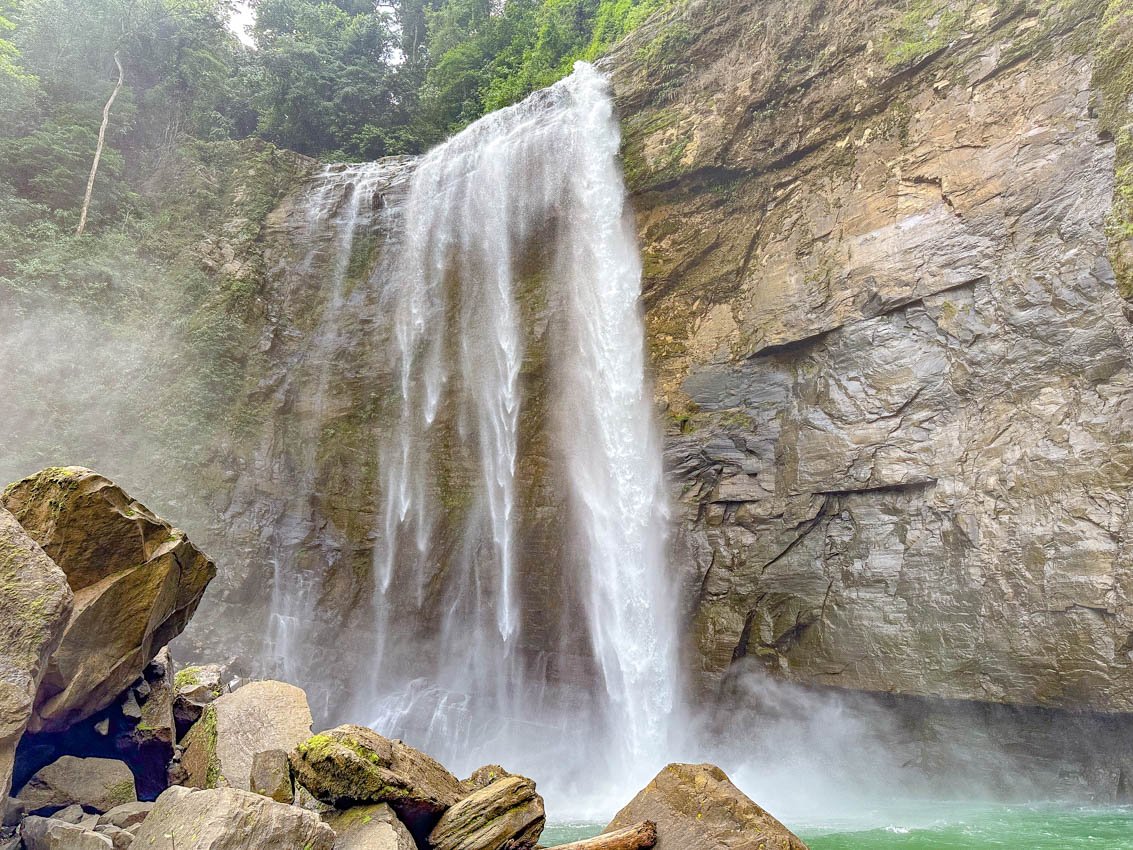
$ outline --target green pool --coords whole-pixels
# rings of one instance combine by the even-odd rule
[[[992,848],[1010,848],[1014,850],[1073,850],[1078,847],[1096,850],[1133,850],[1133,807],[1089,808],[1046,805],[982,805],[947,803],[914,803],[889,806],[826,822],[785,819],[813,850],[988,850]],[[594,835],[603,827],[591,821],[551,823],[543,834],[542,844],[554,846]]]

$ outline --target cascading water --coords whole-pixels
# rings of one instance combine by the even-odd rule
[[[631,789],[661,764],[675,699],[674,626],[664,562],[666,516],[660,447],[644,372],[644,337],[640,306],[640,262],[617,160],[619,132],[606,82],[591,66],[579,63],[571,77],[517,105],[490,115],[422,158],[415,170],[403,214],[399,254],[375,273],[390,320],[398,374],[396,422],[380,449],[382,508],[374,566],[375,668],[371,687],[358,689],[352,714],[369,719],[384,734],[401,736],[462,771],[493,760],[544,778],[544,791],[576,803],[584,791],[601,797],[603,777]],[[561,525],[562,570],[581,570],[551,586],[532,586],[532,576],[547,566],[524,561],[522,529],[537,521],[520,479],[527,443],[543,445],[567,498]],[[539,410],[527,418],[524,365],[534,359],[540,347],[548,383]],[[534,279],[544,288],[546,332],[531,341],[529,295]],[[532,647],[547,644],[548,623],[558,623],[561,657],[576,659],[572,671]],[[528,432],[554,431],[545,444]]]
[[[358,235],[386,227],[389,211],[375,204],[376,193],[406,170],[405,160],[387,160],[368,164],[325,167],[316,177],[301,205],[304,216],[301,238],[307,247],[302,260],[289,273],[300,279],[325,275],[325,299],[316,325],[307,338],[299,359],[283,378],[277,395],[295,405],[297,434],[285,442],[294,447],[294,453],[267,465],[287,467],[291,497],[285,500],[271,527],[276,538],[271,547],[272,586],[267,636],[273,674],[290,681],[317,681],[309,656],[303,650],[312,611],[316,610],[323,577],[320,570],[300,557],[305,547],[318,544],[317,515],[314,505],[319,469],[318,450],[321,432],[329,419],[328,400],[334,355],[349,342],[340,328],[346,302],[348,273]],[[270,459],[279,436],[270,428],[264,435],[257,455]],[[329,552],[314,561],[326,563]]]

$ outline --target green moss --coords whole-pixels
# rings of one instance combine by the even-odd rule
[[[1116,146],[1115,187],[1112,210],[1107,220],[1106,232],[1109,245],[1109,254],[1117,280],[1118,291],[1126,300],[1133,300],[1133,114],[1130,109],[1130,102],[1133,97],[1133,2],[1129,0],[1110,0],[1106,6],[1097,35],[1093,81],[1096,109],[1101,130],[1112,135]]]
[[[134,781],[132,778],[115,784],[107,788],[108,795],[110,800],[114,806],[123,804],[137,800]]]
[[[889,67],[897,68],[915,64],[947,46],[959,33],[965,18],[964,12],[955,8],[955,4],[944,0],[915,0],[908,4],[906,10],[884,34],[880,42],[885,62]]]

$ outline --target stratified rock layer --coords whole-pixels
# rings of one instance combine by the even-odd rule
[[[184,533],[157,517],[106,478],[82,467],[49,468],[6,488],[0,501],[64,572],[76,601],[60,647],[51,656],[36,697],[35,712],[28,726],[31,731],[60,731],[110,705],[143,671],[159,650],[183,630],[216,570],[214,564],[190,543]]]
[[[778,821],[743,794],[718,767],[708,764],[669,764],[628,804],[614,818],[604,832],[611,833],[648,821],[656,825],[656,850],[806,850],[805,844]]]
[[[526,850],[535,846],[545,824],[544,804],[532,780],[519,776],[509,775],[491,782],[458,802],[444,813],[429,836],[429,846],[436,850]]]
[[[59,645],[71,612],[72,595],[63,572],[28,535],[8,511],[0,506],[0,801],[8,797],[16,747],[31,717],[34,699],[49,657]]]

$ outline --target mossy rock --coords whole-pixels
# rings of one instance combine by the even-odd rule
[[[388,739],[365,727],[345,725],[311,737],[291,752],[291,762],[297,781],[321,802],[341,808],[370,803],[388,803],[416,837],[428,834],[443,812],[456,803],[464,793],[458,780],[434,759],[396,740]]]

